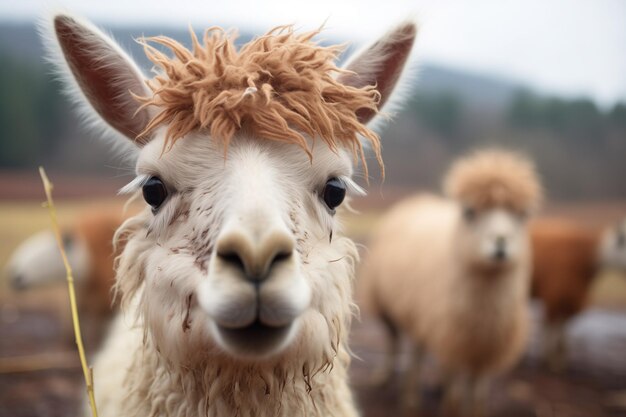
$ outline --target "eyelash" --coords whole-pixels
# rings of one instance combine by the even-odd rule
[[[365,196],[367,194],[365,190],[361,187],[353,180],[349,176],[341,175],[335,176],[340,180],[346,185],[347,195]]]
[[[136,176],[133,180],[124,186],[118,191],[118,195],[126,195],[133,194],[138,191],[142,189],[143,185],[150,179],[151,175],[145,174],[141,174]]]

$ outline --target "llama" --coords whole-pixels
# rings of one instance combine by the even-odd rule
[[[111,290],[114,283],[114,261],[113,238],[115,230],[121,225],[124,218],[120,210],[90,208],[78,215],[73,225],[62,230],[63,244],[73,271],[73,275],[78,296],[79,308],[87,339],[97,342],[102,336],[115,311]],[[54,235],[51,231],[41,231],[31,236],[21,243],[11,255],[6,268],[11,285],[14,289],[22,291],[49,285],[66,284],[66,273]],[[68,327],[68,340],[74,341],[74,332]]]
[[[385,363],[378,376],[381,383],[390,377],[398,347],[400,331],[406,333],[415,347],[403,394],[404,406],[417,407],[417,384],[422,353],[428,352],[436,358],[446,381],[445,407],[481,413],[489,380],[512,367],[520,356],[525,345],[528,324],[527,303],[531,263],[525,218],[539,206],[541,190],[533,168],[526,159],[503,151],[490,150],[477,153],[455,163],[445,179],[446,198],[426,194],[412,197],[399,203],[384,216],[371,241],[369,253],[361,268],[359,276],[360,294],[365,308],[380,318],[389,332],[391,344]]]
[[[563,370],[566,365],[567,348],[565,328],[568,322],[585,308],[594,279],[602,269],[626,270],[626,258],[625,241],[626,225],[622,223],[602,231],[598,229],[585,227],[572,220],[557,218],[542,218],[532,222],[530,227],[533,252],[532,297],[541,301],[544,309],[544,333],[542,359],[553,371]]]
[[[129,57],[105,35],[89,23],[62,14],[53,18],[53,52],[70,88],[112,131],[133,146],[137,176],[121,192],[144,196],[146,210],[126,221],[116,233],[116,241],[126,243],[117,265],[116,287],[124,313],[117,317],[93,369],[100,416],[156,415],[161,416],[353,416],[357,414],[348,383],[347,370],[350,360],[346,341],[353,312],[352,281],[358,254],[353,242],[341,234],[337,216],[347,192],[358,193],[360,189],[351,179],[354,160],[364,161],[363,137],[381,163],[379,137],[370,127],[379,109],[388,104],[414,44],[416,25],[404,22],[350,60],[342,70],[334,64],[341,47],[322,47],[312,40],[317,31],[297,35],[289,26],[276,28],[236,49],[233,36],[218,28],[207,29],[201,41],[191,32],[192,50],[164,36],[141,40],[158,73],[147,81]]]

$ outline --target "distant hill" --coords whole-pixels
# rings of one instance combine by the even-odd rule
[[[466,103],[470,104],[477,102],[481,105],[486,105],[493,109],[508,103],[516,90],[520,88],[518,84],[501,79],[487,77],[466,72],[462,70],[441,66],[426,62],[420,62],[416,79],[417,92],[450,91],[455,93]],[[44,51],[35,24],[4,22],[0,20],[0,51],[26,63],[38,66],[44,65],[42,58]],[[148,70],[152,66],[145,56],[141,47],[133,39],[142,36],[165,35],[178,40],[184,44],[189,45],[189,35],[187,30],[173,30],[147,26],[130,28],[124,27],[107,27],[106,30],[128,51],[144,70]],[[252,38],[253,34],[240,30],[240,41],[244,42]],[[336,43],[345,42],[345,39],[339,39]]]

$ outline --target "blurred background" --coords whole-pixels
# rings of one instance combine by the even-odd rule
[[[396,22],[410,15],[421,23],[416,56],[405,105],[383,133],[383,153],[387,175],[382,183],[372,158],[369,195],[354,202],[361,215],[348,218],[348,233],[363,244],[381,212],[401,197],[420,190],[439,191],[441,178],[453,159],[469,151],[492,145],[524,152],[534,160],[544,183],[548,201],[542,215],[562,216],[594,229],[608,227],[626,215],[626,3],[619,0],[496,1],[386,0],[291,2],[286,1],[172,2],[154,0],[91,2],[68,0],[55,3],[27,0],[19,2],[0,2],[0,254],[0,266],[4,267],[18,244],[32,234],[50,226],[47,211],[41,208],[44,195],[36,167],[43,164],[54,183],[61,223],[69,228],[85,213],[97,210],[121,211],[122,202],[115,197],[116,190],[132,178],[132,167],[109,150],[110,145],[83,127],[46,62],[35,22],[49,10],[61,8],[87,17],[111,33],[148,72],[150,68],[134,37],[164,34],[188,44],[188,23],[197,31],[215,25],[238,29],[242,42],[278,24],[294,23],[299,29],[313,29],[325,22],[324,43],[349,42],[348,52],[377,37]],[[538,332],[522,365],[496,390],[494,407],[506,415],[577,416],[626,416],[626,277],[610,274],[595,279],[590,296],[590,307],[568,324],[568,337],[574,341],[566,372],[543,371],[536,360]],[[16,292],[5,269],[0,276],[0,416],[72,416],[83,389],[69,331],[66,294],[63,285]],[[355,352],[369,361],[376,361],[383,346],[375,323],[365,318],[357,324],[353,338]],[[393,386],[374,395],[365,389],[357,390],[366,415],[392,415],[397,399]],[[354,360],[354,380],[365,379],[367,361]]]

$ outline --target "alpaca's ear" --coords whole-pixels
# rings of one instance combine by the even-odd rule
[[[354,73],[341,74],[338,79],[344,84],[360,88],[369,85],[375,85],[382,96],[379,105],[380,110],[388,102],[401,76],[414,44],[417,33],[417,25],[413,22],[407,22],[398,26],[371,45],[350,59],[344,68]],[[358,119],[363,123],[369,123],[376,113],[369,109],[362,109],[357,112]]]
[[[71,92],[84,98],[101,119],[123,136],[132,140],[140,147],[148,141],[136,137],[146,127],[150,120],[149,110],[139,110],[140,104],[133,98],[131,93],[143,96],[150,94],[145,83],[145,79],[136,65],[115,42],[92,25],[69,15],[56,15],[53,19],[53,29],[56,45],[50,45],[62,58],[53,57],[65,76],[68,72],[72,75],[64,77],[69,84]]]

